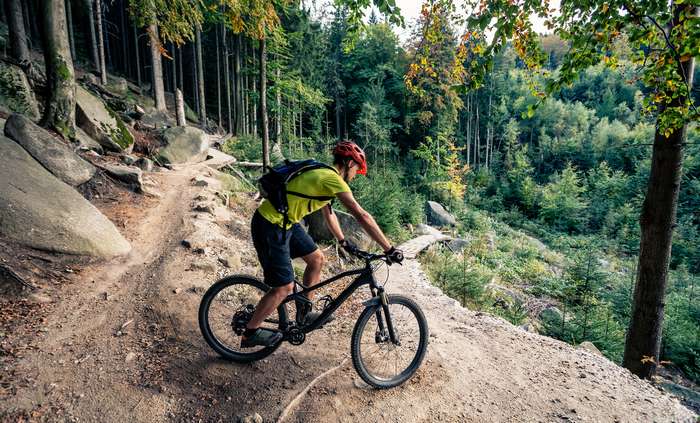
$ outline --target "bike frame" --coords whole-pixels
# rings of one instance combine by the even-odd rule
[[[296,301],[299,303],[310,303],[304,294],[308,293],[328,285],[338,280],[349,276],[358,275],[351,284],[347,287],[334,299],[326,306],[320,316],[308,326],[298,326],[305,334],[317,329],[325,324],[328,319],[356,290],[364,285],[369,285],[373,298],[364,304],[368,306],[376,304],[381,304],[386,318],[389,332],[389,336],[392,342],[398,343],[398,339],[395,336],[383,287],[379,286],[374,276],[374,272],[371,265],[371,261],[367,259],[365,267],[346,271],[325,280],[311,287],[304,286],[295,280],[295,292],[287,296],[279,307],[285,307],[286,304],[292,301]],[[384,321],[381,317],[381,313],[377,312],[377,320],[381,331],[384,332]],[[281,330],[286,333],[289,327],[289,321],[281,322]],[[296,291],[296,285],[302,286],[302,290]]]

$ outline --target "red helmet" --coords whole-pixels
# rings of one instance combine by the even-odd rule
[[[367,169],[366,157],[364,152],[358,145],[351,141],[346,140],[338,143],[335,147],[332,155],[351,159],[359,165],[357,172],[359,174],[366,175]]]

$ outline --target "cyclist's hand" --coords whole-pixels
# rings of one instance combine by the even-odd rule
[[[387,258],[389,263],[396,263],[400,264],[403,260],[404,256],[402,251],[392,246],[390,249],[385,252]]]
[[[355,254],[359,251],[358,247],[352,242],[347,239],[345,239],[339,242],[339,243],[342,248],[347,252],[354,255]]]

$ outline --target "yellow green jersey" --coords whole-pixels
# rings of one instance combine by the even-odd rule
[[[334,197],[339,193],[351,191],[348,185],[335,169],[319,168],[304,172],[293,178],[287,185],[287,192],[297,192],[308,196],[323,197]],[[303,217],[329,204],[331,200],[322,200],[310,199],[288,194],[287,199],[289,208],[287,230],[294,224],[300,222]],[[268,221],[281,227],[283,226],[284,218],[266,198],[257,210]]]

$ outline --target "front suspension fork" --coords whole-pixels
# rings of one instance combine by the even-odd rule
[[[400,345],[400,342],[395,332],[389,310],[388,297],[384,289],[380,288],[379,289],[371,288],[371,290],[373,297],[379,297],[381,307],[376,310],[375,314],[381,336],[384,337],[388,329],[389,338],[393,344]]]

